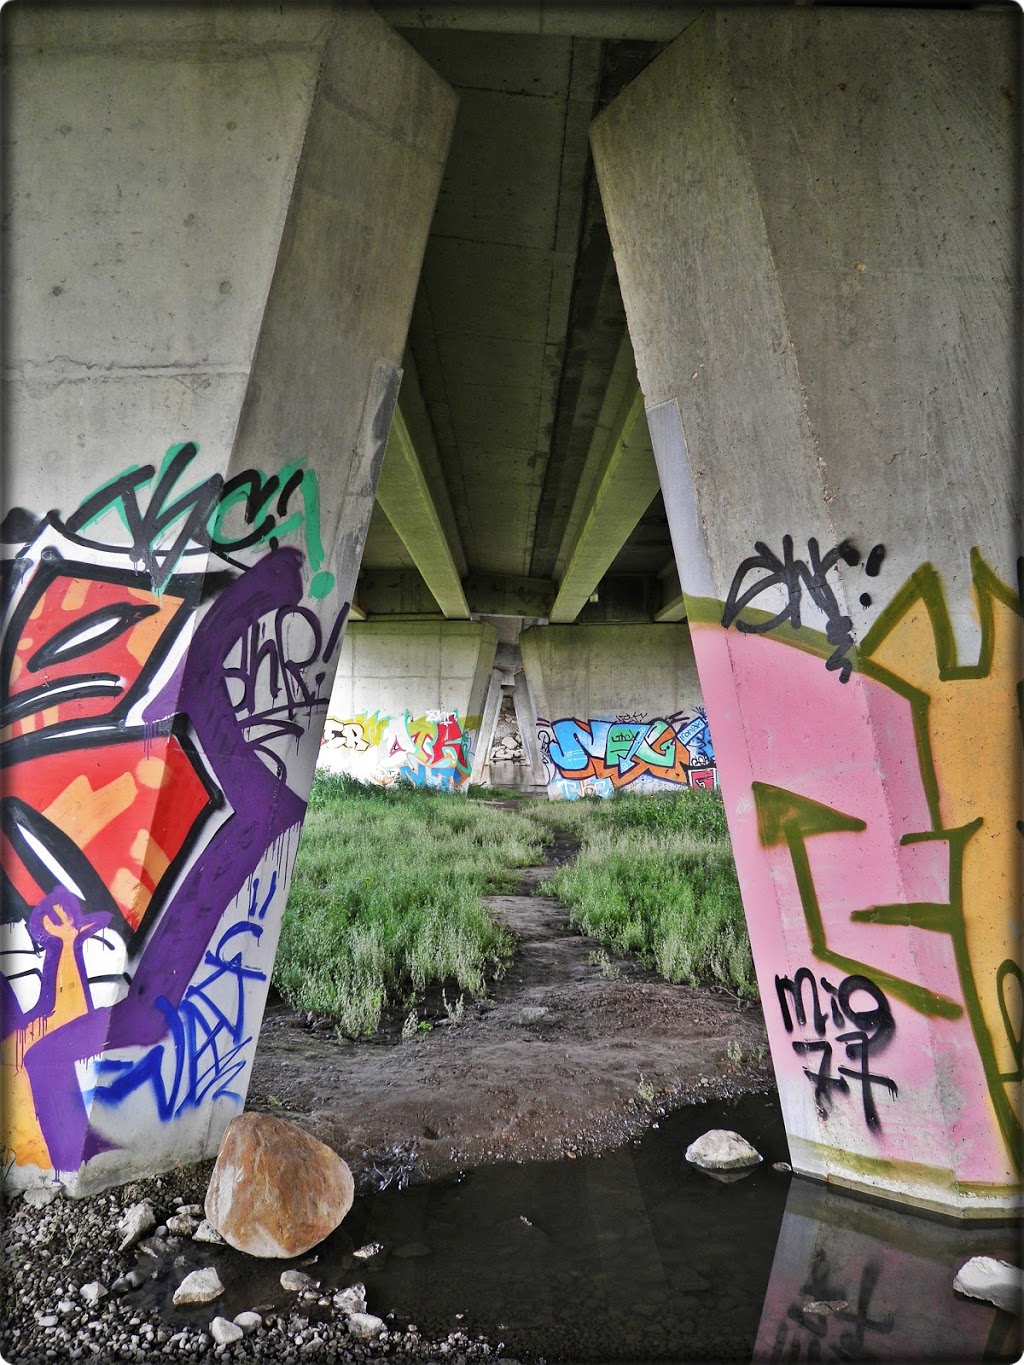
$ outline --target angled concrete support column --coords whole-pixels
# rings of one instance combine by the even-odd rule
[[[5,1161],[16,1186],[60,1176],[77,1194],[208,1155],[243,1103],[310,781],[397,389],[409,315],[454,113],[452,92],[369,10],[214,6],[5,11],[9,123],[5,215],[10,225],[5,444],[11,471],[5,540],[3,795],[4,883],[3,970]]]
[[[795,1169],[816,1177],[963,1216],[1001,1215],[1020,1203],[1021,962],[1019,432],[1016,424],[1019,314],[1019,14],[802,8],[750,13],[707,11],[597,120],[592,137],[728,811]]]

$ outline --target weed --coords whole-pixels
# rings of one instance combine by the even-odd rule
[[[621,967],[612,960],[605,949],[601,948],[588,954],[587,963],[600,969],[602,977],[608,980],[615,980],[620,979],[622,974]]]
[[[637,1099],[643,1103],[649,1105],[653,1103],[655,1099],[655,1090],[653,1085],[647,1080],[642,1072],[640,1072],[636,1091]]]
[[[451,1025],[456,1026],[462,1023],[465,1009],[464,994],[460,992],[457,1000],[449,1002],[445,988],[442,988],[442,999],[448,1020]]]
[[[472,996],[484,992],[487,972],[508,959],[513,937],[490,917],[482,903],[483,894],[515,883],[515,869],[540,860],[542,834],[535,825],[517,814],[406,786],[386,789],[368,787],[341,773],[316,775],[295,869],[274,972],[274,983],[293,1007],[330,1015],[349,1036],[364,1036],[377,1030],[385,1010],[446,982]]]

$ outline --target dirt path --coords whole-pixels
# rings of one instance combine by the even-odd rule
[[[358,1174],[402,1161],[431,1177],[500,1160],[520,1161],[608,1150],[647,1127],[662,1112],[688,1102],[767,1088],[772,1083],[761,1010],[740,1005],[728,995],[665,982],[632,958],[610,958],[571,927],[565,906],[538,893],[551,868],[527,868],[517,895],[487,897],[487,903],[520,939],[514,959],[487,999],[467,1004],[461,1022],[450,1022],[439,1002],[433,1029],[403,1041],[397,1026],[373,1042],[339,1042],[332,1030],[278,1004],[267,1007],[246,1107],[267,1110],[300,1123],[345,1156]]]

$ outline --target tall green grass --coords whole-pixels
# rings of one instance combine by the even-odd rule
[[[569,907],[572,918],[586,934],[615,949],[638,953],[670,981],[723,986],[744,997],[757,998],[756,980],[721,796],[714,791],[690,791],[654,796],[618,796],[604,802],[568,802],[563,823],[583,841],[575,862],[558,870],[548,885]],[[537,817],[549,823],[563,814],[561,802]]]
[[[343,775],[322,774],[316,777],[297,858],[272,980],[292,1006],[332,1015],[344,1031],[357,1036],[375,1032],[386,1009],[409,1006],[428,989],[448,983],[474,995],[484,992],[487,971],[497,969],[512,951],[513,937],[487,914],[481,895],[515,884],[515,869],[541,860],[541,830],[518,815],[405,785],[386,790],[364,786]]]

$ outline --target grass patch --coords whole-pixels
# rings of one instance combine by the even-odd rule
[[[487,972],[497,970],[512,952],[513,936],[494,922],[481,902],[481,895],[514,886],[516,868],[540,861],[542,835],[537,826],[516,814],[403,784],[386,790],[362,785],[343,773],[316,775],[295,868],[272,980],[291,1006],[331,1015],[346,1034],[372,1034],[387,1009],[410,1007],[429,989],[451,982],[458,991],[483,994]]]
[[[559,823],[583,840],[576,862],[558,870],[548,887],[569,906],[572,919],[587,934],[608,947],[638,954],[670,981],[723,986],[746,998],[758,997],[752,959],[721,797],[717,792],[693,791],[657,796],[618,796],[603,802],[552,803],[539,818],[548,823],[565,814]]]
[[[484,994],[488,974],[499,972],[515,946],[512,936],[489,916],[481,896],[515,886],[517,869],[543,860],[542,844],[561,831],[581,841],[576,862],[557,870],[547,887],[569,907],[573,922],[607,949],[637,953],[671,981],[724,986],[742,996],[756,998],[756,983],[721,798],[717,792],[699,791],[566,802],[526,801],[515,811],[493,809],[489,803],[401,784],[385,789],[365,785],[344,774],[318,773],[313,785],[272,980],[292,1007],[333,1016],[346,1034],[373,1034],[386,1012],[401,1011],[408,1021],[426,992],[448,985],[453,993]],[[618,971],[605,953],[601,970],[612,979]]]

